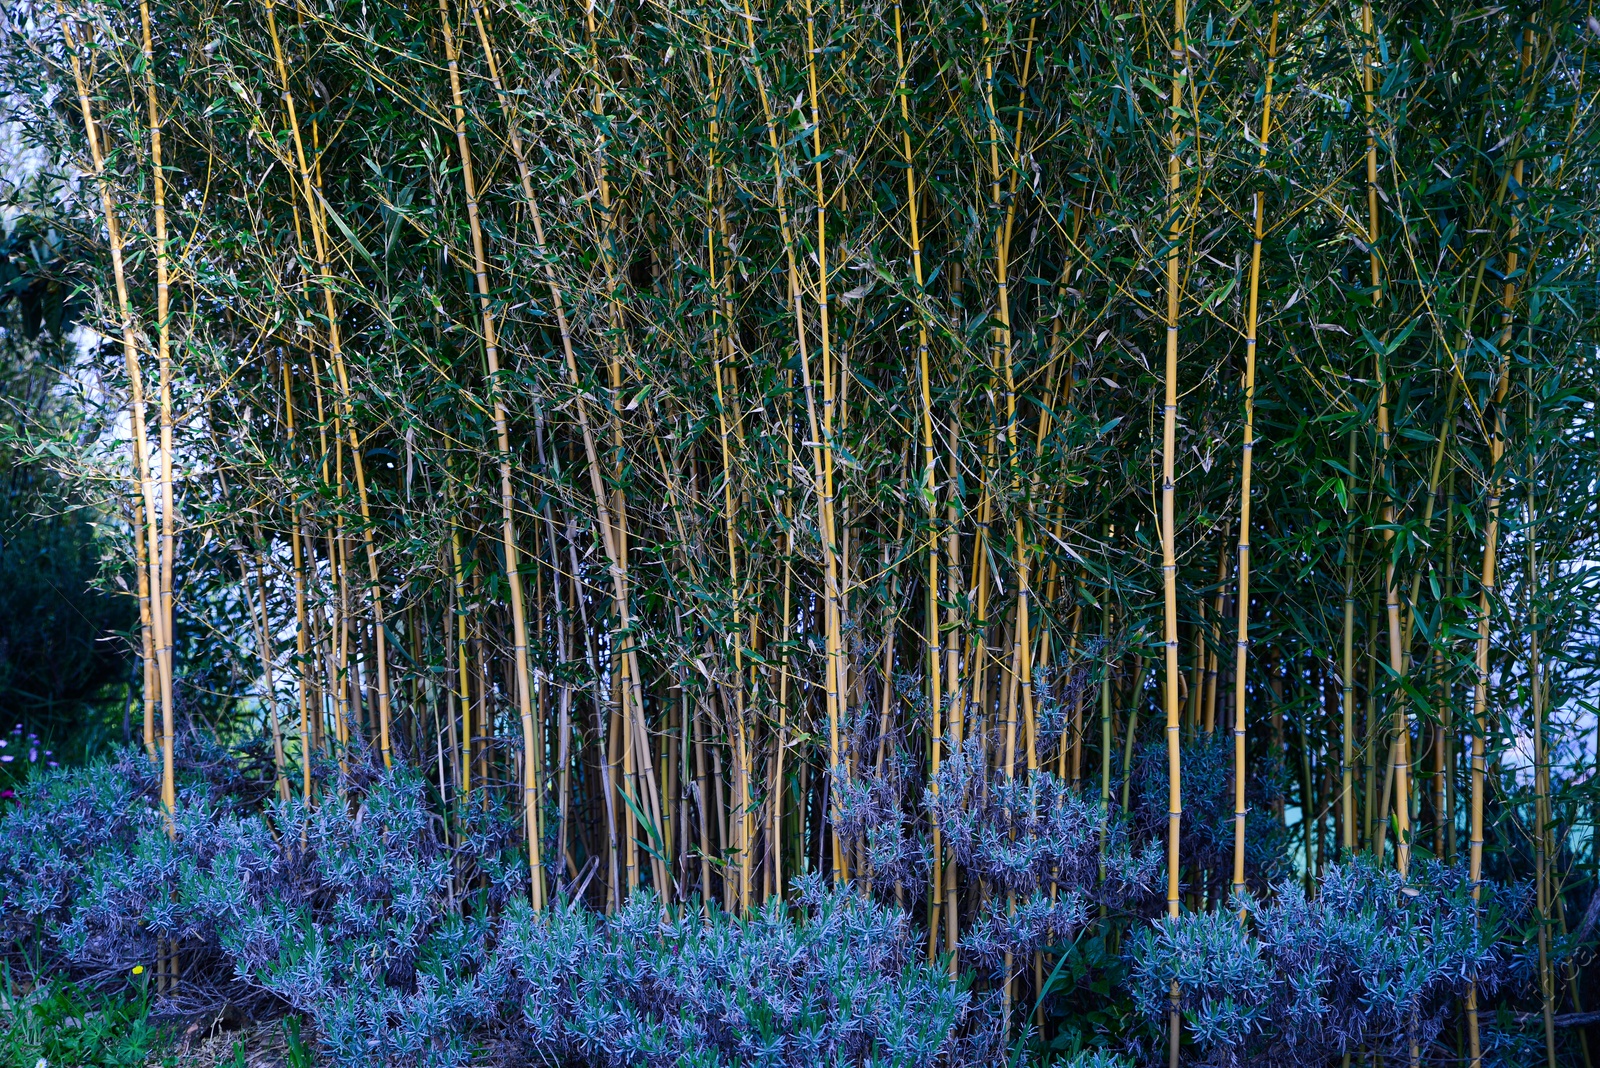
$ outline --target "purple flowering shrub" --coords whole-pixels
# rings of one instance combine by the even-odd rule
[[[58,935],[66,932],[81,909],[134,870],[153,880],[167,880],[172,873],[164,823],[159,810],[160,770],[141,750],[125,746],[108,761],[66,770],[42,766],[17,785],[0,830],[0,930],[7,954],[25,946],[41,966],[56,965],[63,945]],[[198,732],[183,732],[177,736],[174,759],[181,810],[197,808],[210,812],[259,812],[261,800],[270,794],[271,780],[258,772],[264,754],[258,745],[233,755]],[[122,959],[101,959],[92,945],[74,962],[92,978],[121,973]]]
[[[704,903],[667,911],[646,892],[609,917],[562,899],[537,915],[527,906],[522,838],[513,814],[491,808],[456,814],[447,828],[419,775],[356,753],[314,806],[271,798],[271,767],[195,738],[183,743],[178,811],[170,827],[159,807],[156,769],[139,750],[123,751],[113,763],[46,772],[29,781],[0,824],[0,928],[11,956],[91,984],[115,984],[174,944],[182,979],[158,1004],[163,1012],[297,1012],[306,1018],[328,1063],[339,1066],[457,1066],[488,1061],[610,1068],[679,1065],[894,1065],[956,1068],[1026,1061],[1028,1049],[1008,1042],[997,990],[977,995],[925,958],[925,937],[908,911],[879,898],[916,884],[917,867],[898,868],[861,837],[878,879],[872,894],[802,878],[795,898],[737,918]],[[1363,861],[1331,869],[1313,901],[1291,884],[1248,902],[1246,926],[1230,911],[1157,921],[1128,940],[1125,958],[1087,953],[1108,936],[1092,915],[1146,913],[1160,883],[1160,844],[1043,770],[1006,777],[974,741],[950,756],[923,802],[923,827],[936,823],[984,905],[964,923],[963,958],[992,973],[1037,951],[1084,960],[1099,1002],[1122,1001],[1152,1026],[1146,1037],[1156,1041],[1175,981],[1186,1021],[1185,1050],[1215,1065],[1302,1063],[1364,1048],[1394,1059],[1415,1043],[1427,1050],[1472,978],[1486,997],[1505,981],[1512,962],[1501,933],[1523,897],[1492,888],[1477,911],[1462,872],[1419,859],[1407,884]],[[889,744],[856,805],[892,806],[906,841],[920,842]],[[1078,1068],[1110,1068],[1117,1059],[1092,1050],[1065,1062]]]
[[[1183,742],[1183,815],[1180,827],[1180,846],[1185,868],[1191,877],[1184,886],[1186,893],[1206,889],[1210,900],[1222,900],[1231,886],[1234,845],[1234,741],[1231,733],[1220,729],[1209,735],[1200,731]],[[1251,815],[1246,824],[1246,888],[1261,895],[1291,876],[1289,831],[1280,820],[1269,817],[1275,803],[1283,800],[1286,777],[1281,763],[1258,758],[1246,782],[1246,802]],[[1136,839],[1165,843],[1168,831],[1168,759],[1164,739],[1139,745],[1131,771],[1130,812]],[[1194,875],[1200,875],[1205,887],[1198,886]]]
[[[152,804],[159,790],[159,770],[140,754],[124,749],[114,761],[65,772],[51,771],[32,777],[16,786],[16,804],[8,807],[0,835],[0,928],[8,951],[29,943],[41,930],[63,922],[88,888],[91,874],[131,854],[153,815]]]
[[[862,706],[848,713],[841,732],[842,768],[831,779],[834,812],[833,825],[844,847],[857,851],[864,863],[856,873],[858,880],[880,899],[901,901],[924,888],[931,866],[931,847],[924,827],[917,825],[914,803],[921,770],[907,746],[904,729],[879,730],[879,711]],[[917,679],[901,679],[902,698],[925,707],[927,699],[918,697]]]

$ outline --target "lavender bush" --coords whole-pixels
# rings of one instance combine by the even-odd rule
[[[1013,778],[989,766],[979,739],[970,739],[941,766],[936,791],[930,788],[923,801],[960,865],[973,877],[985,881],[994,891],[964,937],[961,947],[990,968],[1001,967],[1008,952],[1014,960],[1071,937],[1087,919],[1091,904],[1123,909],[1152,895],[1161,853],[1153,841],[1136,848],[1128,838],[1126,822],[1103,811],[1097,798],[1091,801],[1042,768]]]
[[[832,778],[832,789],[836,798],[833,825],[843,844],[858,851],[866,866],[859,874],[863,884],[884,901],[892,898],[903,903],[907,894],[915,895],[925,884],[931,864],[931,847],[915,818],[916,783],[922,780],[917,762],[908,749],[903,730],[878,731],[878,711],[864,706],[849,713],[842,732],[844,767],[855,769],[853,774],[841,773]],[[916,707],[925,707],[927,698],[918,696],[919,679],[901,679],[901,698]]]
[[[1170,1012],[1170,990],[1177,984],[1188,1036],[1210,1065],[1314,1065],[1363,1049],[1384,1059],[1408,1060],[1412,1046],[1427,1052],[1474,980],[1483,996],[1491,995],[1506,973],[1505,916],[1524,907],[1521,893],[1489,894],[1494,908],[1474,908],[1464,870],[1424,859],[1415,862],[1408,880],[1362,858],[1328,869],[1317,897],[1308,901],[1293,884],[1284,884],[1270,901],[1246,895],[1228,910],[1163,919],[1140,932],[1131,949],[1134,997],[1142,1013],[1154,1023]]]
[[[360,766],[317,806],[270,802],[193,774],[187,780],[171,836],[155,804],[143,754],[127,753],[116,764],[48,773],[31,784],[0,828],[0,891],[12,948],[38,938],[57,966],[88,980],[112,981],[155,959],[159,939],[178,943],[184,979],[163,1006],[170,1012],[232,1005],[253,1012],[296,1009],[310,1020],[329,1061],[337,1066],[462,1065],[488,1052],[571,1065],[764,1064],[961,1065],[991,1063],[1004,1052],[999,1017],[921,956],[920,939],[904,912],[813,880],[800,883],[797,913],[775,903],[746,920],[691,908],[675,919],[645,894],[608,918],[566,901],[536,916],[520,894],[524,870],[513,822],[494,810],[476,814],[448,841],[418,777],[402,767],[383,774]]]
[[[1231,734],[1220,730],[1210,734],[1198,732],[1184,741],[1184,808],[1179,844],[1187,871],[1203,878],[1187,883],[1185,891],[1205,890],[1210,900],[1221,900],[1229,889],[1233,868],[1234,834],[1234,742]],[[1262,895],[1291,875],[1289,831],[1280,820],[1260,817],[1284,798],[1285,772],[1280,762],[1259,759],[1246,783],[1246,802],[1253,815],[1246,823],[1246,887]],[[1130,815],[1137,840],[1166,842],[1168,819],[1168,758],[1164,738],[1139,745],[1131,771]]]
[[[1007,1032],[997,993],[975,994],[925,958],[925,938],[906,911],[860,891],[803,878],[791,903],[773,902],[743,919],[697,902],[672,915],[646,892],[609,917],[563,899],[538,915],[526,904],[516,821],[495,808],[462,812],[447,832],[416,773],[357,758],[315,806],[270,800],[270,778],[213,745],[192,738],[183,746],[180,808],[171,829],[156,804],[156,779],[144,754],[128,750],[111,763],[39,774],[0,824],[0,923],[9,953],[93,984],[121,981],[166,943],[177,944],[183,979],[162,1001],[164,1011],[298,1012],[308,1019],[329,1063],[339,1066],[458,1066],[484,1059],[604,1068],[667,1065],[851,1065],[956,1066],[1022,1063],[1029,1051]],[[1154,1042],[1176,981],[1186,1021],[1186,1050],[1214,1065],[1314,1063],[1361,1047],[1390,1057],[1430,1045],[1471,979],[1487,997],[1508,975],[1503,918],[1526,905],[1518,894],[1497,891],[1476,911],[1461,871],[1419,859],[1406,883],[1364,861],[1330,869],[1314,901],[1284,883],[1273,897],[1246,898],[1247,925],[1229,911],[1154,922],[1128,943],[1129,990]],[[1105,931],[1090,919],[1103,908],[1137,913],[1151,902],[1161,862],[1156,841],[1137,842],[1129,823],[1042,771],[1010,779],[986,764],[976,742],[952,755],[923,804],[969,875],[987,889],[987,904],[966,925],[962,954],[983,971]],[[867,786],[855,803],[892,805],[908,841],[913,823],[892,783]],[[1083,1068],[1108,1068],[1121,1062],[1102,1050],[1056,1062]]]
[[[905,914],[848,891],[828,890],[815,876],[799,881],[799,906],[807,918],[798,923],[775,901],[746,920],[719,916],[706,923],[697,914],[664,921],[656,898],[641,894],[608,920],[570,904],[537,919],[521,904],[509,912],[501,943],[514,983],[522,989],[523,1041],[530,1056],[544,1063],[602,1066],[705,1064],[764,1066],[991,1064],[1004,1054],[996,1016],[978,1011],[972,998],[922,957],[920,939]]]

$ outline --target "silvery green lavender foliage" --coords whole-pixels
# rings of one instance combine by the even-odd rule
[[[845,848],[860,849],[866,864],[859,877],[882,899],[893,897],[903,903],[906,894],[915,895],[924,884],[931,865],[931,852],[925,835],[915,826],[912,802],[920,771],[905,743],[904,729],[881,729],[879,711],[863,706],[851,711],[842,729],[842,768],[833,775],[831,787],[835,799],[833,825]],[[919,697],[920,677],[908,676],[899,681],[900,697],[915,706],[926,706],[926,697]]]
[[[514,822],[493,811],[474,813],[447,836],[418,776],[402,766],[386,772],[357,759],[310,810],[297,800],[260,806],[258,778],[244,792],[215,750],[203,754],[207,772],[187,778],[172,835],[153,801],[155,780],[142,753],[124,753],[117,764],[47,773],[24,791],[20,808],[0,822],[0,883],[9,948],[42,941],[56,963],[83,979],[115,980],[155,956],[157,938],[178,942],[184,980],[160,1007],[173,1012],[232,1004],[248,1011],[297,1010],[307,1016],[328,1060],[340,1068],[464,1065],[488,1052],[574,1065],[856,1065],[957,1066],[995,1063],[1004,1056],[998,1017],[921,957],[920,940],[903,912],[813,880],[801,883],[797,911],[773,905],[744,921],[709,909],[673,919],[644,895],[610,918],[564,902],[535,917],[522,897],[525,873]]]
[[[1058,1068],[1131,1068],[1130,1062],[1118,1055],[1104,1050],[1085,1051],[1058,1064]]]
[[[1088,637],[1078,649],[1070,665],[1052,664],[1044,665],[1035,670],[1032,678],[1037,737],[1036,748],[1040,753],[1052,751],[1063,734],[1071,729],[1074,710],[1081,716],[1092,699],[1092,694],[1099,681],[1098,675],[1110,658],[1106,656],[1110,646],[1108,640],[1098,637]]]
[[[492,813],[474,814],[460,845],[446,848],[419,779],[407,773],[379,774],[356,761],[341,790],[309,810],[298,799],[262,810],[235,809],[197,791],[184,791],[170,837],[159,819],[146,820],[131,849],[114,863],[94,865],[91,881],[55,933],[69,962],[95,975],[118,975],[155,957],[157,939],[177,942],[185,972],[166,1008],[185,1012],[226,1003],[253,1010],[284,1002],[314,1017],[322,1037],[341,1063],[450,1063],[431,1047],[451,1044],[457,1014],[476,1011],[471,968],[484,954],[486,923],[473,935],[454,902],[452,876],[476,883],[479,911],[505,901],[521,876],[510,821]],[[448,974],[434,975],[441,960]]]
[[[84,904],[98,899],[115,873],[137,869],[154,878],[166,877],[161,861],[167,837],[159,808],[160,768],[135,747],[123,747],[109,761],[71,769],[39,769],[16,789],[15,805],[6,814],[0,839],[0,933],[7,953],[26,947],[36,966],[53,967],[70,961],[88,979],[125,975],[121,952],[107,960],[80,938],[62,939],[79,919]],[[272,781],[260,774],[263,752],[257,744],[232,755],[199,732],[183,731],[176,736],[174,763],[181,805],[217,812],[256,812]],[[151,949],[135,961],[151,960],[154,937],[141,931],[139,946]]]
[[[444,838],[438,818],[426,806],[422,782],[406,772],[382,775],[343,805],[327,801],[308,812],[297,802],[281,807],[282,836],[272,840],[259,830],[234,902],[238,918],[222,940],[240,973],[313,1018],[326,1050],[337,1065],[460,1064],[470,1059],[474,1035],[495,1026],[506,995],[504,978],[492,959],[494,917],[522,888],[525,870],[516,848],[516,825],[499,810],[468,810],[453,847]],[[474,887],[466,901],[457,900],[456,886]]]
[[[1122,909],[1151,896],[1161,860],[1159,845],[1151,841],[1136,849],[1130,844],[1125,823],[1102,809],[1098,799],[1088,800],[1048,771],[1040,769],[1014,777],[990,767],[979,739],[970,739],[942,764],[934,788],[929,788],[924,802],[959,863],[972,877],[986,881],[991,891],[988,902],[968,926],[961,948],[992,968],[1002,966],[1008,952],[1014,960],[1070,937],[1086,920],[1091,903]]]
[[[1414,863],[1409,880],[1360,858],[1328,869],[1317,898],[1308,900],[1293,882],[1283,883],[1269,902],[1246,896],[1228,910],[1161,919],[1139,933],[1131,946],[1134,996],[1141,1012],[1155,1024],[1169,1012],[1171,987],[1177,983],[1189,1041],[1215,1066],[1317,1064],[1363,1048],[1385,1060],[1408,1058],[1411,1042],[1427,1052],[1474,980],[1486,997],[1504,980],[1509,962],[1504,935],[1505,907],[1524,909],[1524,894],[1485,887],[1486,908],[1475,908],[1464,870],[1423,859]]]
[[[780,904],[770,903],[745,920],[723,916],[663,918],[658,901],[648,894],[635,896],[617,915],[604,919],[573,905],[560,905],[549,918],[535,918],[520,904],[509,912],[500,942],[514,978],[524,986],[525,1051],[533,1061],[599,1068],[682,1065],[774,1066],[994,1064],[1005,1056],[998,1017],[974,1007],[970,996],[922,957],[920,939],[904,913],[847,890],[830,890],[814,875],[796,883],[805,920],[797,924]]]
[[[156,770],[147,758],[125,749],[113,761],[71,771],[48,771],[34,776],[18,787],[15,805],[6,815],[0,835],[0,926],[7,948],[24,945],[42,930],[65,920],[88,886],[88,873],[131,854],[150,813],[148,805],[160,786]]]

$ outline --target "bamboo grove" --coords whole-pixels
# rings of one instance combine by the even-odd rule
[[[14,91],[74,177],[101,339],[87,357],[106,411],[101,431],[62,457],[117,520],[117,579],[139,603],[144,746],[171,774],[174,733],[231,701],[270,734],[280,793],[337,804],[329,769],[363,759],[423,768],[449,825],[479,804],[521,812],[534,908],[574,893],[607,912],[645,889],[675,914],[708,903],[747,913],[810,871],[902,905],[955,975],[971,925],[1018,911],[1020,896],[965,868],[939,811],[1049,773],[1097,807],[1101,858],[1119,833],[1160,850],[1142,916],[1224,911],[1362,852],[1405,873],[1422,855],[1469,866],[1471,878],[1534,883],[1539,1022],[1554,1065],[1559,1015],[1584,1010],[1575,972],[1553,958],[1593,880],[1595,441],[1596,18],[1559,2],[1463,10],[1415,1],[1029,4],[1005,0],[649,2],[63,0],[14,14]],[[1005,959],[1005,1006],[1022,1023],[1054,959]],[[1461,1005],[1460,1055],[1480,1058],[1477,994]]]

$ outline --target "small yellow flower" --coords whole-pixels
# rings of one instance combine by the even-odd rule
[[[145,969],[143,965],[135,965],[132,970],[132,975],[142,975]]]

